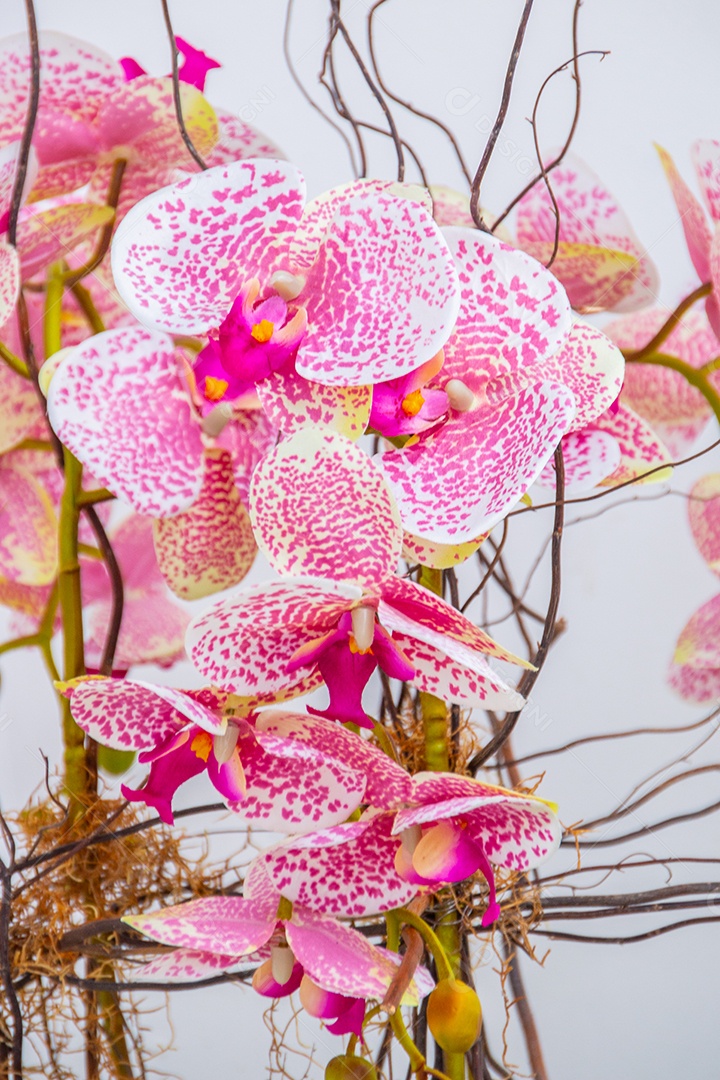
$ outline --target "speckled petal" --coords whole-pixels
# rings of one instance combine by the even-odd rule
[[[4,325],[11,316],[18,298],[21,284],[20,261],[15,249],[8,244],[0,241],[0,325]]]
[[[159,566],[168,584],[175,594],[186,600],[197,599],[240,583],[252,566],[257,549],[248,513],[241,500],[234,481],[231,457],[226,450],[206,451],[206,472],[200,496],[190,509],[172,518],[156,519],[154,523],[154,542]]]
[[[552,173],[552,189],[560,210],[560,239],[565,242],[598,246],[627,253],[640,260],[632,272],[632,289],[615,304],[616,310],[627,311],[650,304],[657,294],[658,278],[656,269],[648,258],[627,217],[611,193],[597,176],[580,160],[569,154]],[[523,199],[518,206],[517,231],[519,244],[524,248],[527,241],[554,241],[556,222],[553,204],[545,183],[541,179]]]
[[[283,161],[287,156],[268,137],[227,110],[215,107],[215,113],[219,128],[218,140],[214,147],[204,158],[208,167],[229,164],[238,160],[253,158],[266,158]]]
[[[318,717],[310,717],[288,712],[266,711],[259,715],[256,725],[256,731],[271,733],[282,738],[324,750],[349,767],[365,775],[366,781],[365,801],[374,807],[388,809],[398,806],[410,797],[412,786],[409,774],[372,743],[342,726]]]
[[[247,785],[245,798],[233,805],[234,809],[257,828],[272,832],[301,834],[339,824],[347,819],[363,801],[366,785],[365,775],[339,760],[330,747],[314,747],[267,732],[258,732],[259,747],[247,754],[241,744],[240,749]]]
[[[397,501],[404,527],[408,531],[447,544],[469,541],[490,529],[506,515],[533,483],[572,423],[575,411],[574,395],[562,385],[540,382],[494,404],[487,403],[467,413],[452,415],[444,426],[401,450],[385,451],[379,459],[380,466]]]
[[[658,483],[667,480],[671,474],[671,469],[657,468],[671,460],[666,448],[646,422],[626,406],[621,404],[616,408],[606,411],[595,423],[595,427],[612,435],[618,443],[621,454],[621,461],[619,467],[603,481],[603,486],[611,487],[623,481],[637,478],[638,483]],[[649,472],[647,478],[643,480],[643,475]]]
[[[339,207],[325,235],[317,259],[307,273],[307,284],[301,296],[308,315],[308,330],[297,353],[297,371],[308,378],[331,385],[365,385],[394,378],[411,371],[433,357],[444,345],[457,315],[459,301],[455,269],[444,240],[427,211],[419,203],[375,192],[354,195]]]
[[[524,253],[511,248],[491,235],[457,227],[443,230],[455,260],[461,286],[462,302],[456,326],[445,348],[445,360],[442,371],[443,379],[459,378],[481,395],[488,380],[511,376],[522,376],[523,384],[529,380],[542,382],[543,374],[533,377],[532,366],[555,351],[564,341],[573,323],[567,297],[555,277],[541,265]]]
[[[21,258],[22,278],[26,280],[32,277],[59,258],[64,258],[83,240],[91,236],[113,219],[114,213],[111,208],[87,203],[77,203],[58,206],[36,212],[25,211],[21,215],[18,226],[18,248]]]
[[[256,386],[258,395],[265,411],[272,422],[288,437],[303,429],[322,427],[329,428],[354,441],[363,434],[368,424],[373,389],[369,386],[346,387],[342,386],[329,386],[303,378],[292,369],[284,369],[271,375]]]
[[[343,925],[333,918],[313,912],[302,910],[296,913],[286,929],[288,943],[310,977],[322,989],[350,997],[382,1000],[397,970],[397,964],[379,950],[359,931]]]
[[[497,643],[485,632],[445,601],[420,585],[408,579],[393,577],[384,581],[379,612],[380,620],[388,630],[396,630],[417,638],[446,651],[455,643],[469,650],[522,666],[530,666]]]
[[[63,361],[51,382],[48,397],[48,416],[61,441],[90,469],[98,482],[129,502],[137,511],[153,516],[170,516],[190,506],[200,493],[203,477],[203,435],[183,380],[179,355],[168,336],[136,327],[104,331],[81,344]]]
[[[673,658],[668,671],[668,683],[685,700],[700,703],[716,700],[720,694],[720,596],[714,596],[700,607],[691,617],[679,636]]]
[[[223,321],[242,282],[257,277],[266,280],[296,228],[304,201],[304,180],[292,165],[258,159],[217,167],[189,177],[142,200],[125,217],[116,235],[112,251],[112,266],[118,291],[136,317],[146,325],[181,333],[202,333]]]
[[[432,214],[432,201],[427,190],[417,185],[371,178],[362,178],[334,188],[309,201],[304,209],[300,227],[294,237],[289,251],[290,261],[297,270],[304,270],[311,267],[317,256],[324,237],[338,211],[356,195],[386,194],[398,198],[408,198],[424,206],[428,213]]]
[[[40,410],[37,397],[30,381],[18,375],[4,363],[0,363],[0,454],[4,454],[33,433],[40,417]]]
[[[250,485],[253,473],[260,460],[273,449],[277,441],[277,428],[260,408],[247,410],[238,408],[233,411],[233,420],[225,426],[215,444],[231,454],[235,483],[243,504],[248,505]]]
[[[692,147],[692,158],[700,188],[711,217],[716,222],[720,222],[720,141],[709,139],[696,140]]]
[[[586,323],[577,321],[573,326],[568,336],[558,351],[543,360],[540,368],[543,379],[565,385],[574,395],[576,411],[571,430],[580,430],[593,421],[616,400],[623,385],[625,362],[621,351],[605,333]]]
[[[710,277],[709,254],[712,234],[702,207],[682,177],[669,153],[661,147],[656,145],[680,218],[692,263],[702,282],[708,281]]]
[[[400,878],[395,869],[394,860],[399,841],[390,832],[393,819],[391,814],[381,813],[374,817],[305,836],[297,841],[291,840],[267,850],[263,857],[269,874],[276,888],[289,899],[312,910],[347,918],[379,913],[407,903],[416,894],[416,887]]]
[[[248,697],[256,704],[271,703],[306,693],[322,684],[322,678],[316,668],[304,669],[287,675],[287,664],[301,645],[335,628],[341,616],[363,594],[354,586],[327,581],[290,580],[252,586],[215,605],[193,620],[188,630],[186,646],[192,661],[210,682],[236,694]]]
[[[720,576],[720,474],[714,473],[704,476],[696,482],[690,492],[688,502],[688,516],[694,540],[701,554],[710,568],[716,575]]]
[[[455,567],[466,560],[475,553],[488,534],[484,533],[474,539],[464,543],[444,544],[405,532],[403,538],[403,556],[410,565],[417,563],[433,568],[444,569]]]
[[[472,669],[464,666],[451,658],[435,647],[406,634],[394,632],[393,639],[417,671],[412,683],[419,689],[432,694],[444,701],[459,703],[466,707],[474,707],[492,710],[516,711],[523,707],[524,699],[495,672],[486,661],[476,656]]]
[[[189,612],[170,599],[163,587],[141,592],[128,591],[125,599],[123,621],[115,655],[115,668],[126,669],[136,664],[153,663],[167,667],[184,658],[184,639],[189,620]],[[91,668],[99,668],[112,616],[112,600],[108,597],[86,605],[83,614],[86,664]]]
[[[42,111],[48,108],[61,109],[75,119],[88,121],[93,118],[103,97],[125,80],[119,63],[95,46],[60,33],[43,31],[41,35],[41,115],[38,135],[42,135]],[[23,33],[3,39],[0,43],[0,142],[4,143],[20,137],[25,122],[29,92],[31,61],[27,35]]]
[[[115,749],[128,750],[153,749],[190,721],[212,734],[222,733],[226,726],[226,721],[197,700],[176,689],[132,680],[90,677],[63,684],[63,693],[70,699],[72,715],[78,725],[101,744]]]
[[[280,574],[300,574],[337,580],[351,579],[364,586],[373,586],[395,570],[401,550],[402,534],[397,508],[378,469],[364,451],[343,437],[329,432],[307,430],[299,433],[281,444],[261,462],[254,474],[250,494],[250,514],[260,549]]]
[[[28,470],[14,463],[11,455],[0,462],[0,574],[8,579],[21,585],[40,586],[50,583],[54,579],[57,568],[57,518],[52,502],[42,486]]]
[[[643,269],[639,255],[586,243],[570,243],[566,241],[559,241],[556,254],[551,264],[552,273],[562,282],[574,310],[582,313],[615,310],[631,295],[635,286],[635,275]],[[522,243],[523,250],[545,265],[549,263],[555,249],[554,241],[535,241],[527,240]],[[643,303],[649,302],[649,297],[643,296]]]
[[[255,951],[270,938],[275,928],[276,920],[266,904],[234,896],[211,896],[166,908],[150,914],[124,916],[123,921],[139,932],[154,940],[162,943],[200,951],[238,957]]]
[[[565,490],[566,496],[589,490],[600,484],[617,470],[621,462],[621,454],[620,445],[613,435],[590,426],[583,430],[572,432],[562,439]],[[556,472],[553,458],[547,464],[538,478],[537,484],[554,492],[556,485]]]
[[[185,948],[179,948],[161,955],[139,968],[130,968],[127,972],[128,981],[136,982],[165,984],[188,983],[200,983],[226,973],[248,969],[248,959]]]

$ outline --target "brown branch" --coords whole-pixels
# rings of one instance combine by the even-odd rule
[[[545,1064],[536,1023],[528,999],[518,961],[517,952],[512,952],[508,941],[504,939],[503,946],[510,983],[515,999],[513,1003],[517,1008],[531,1066],[535,1080],[548,1080],[548,1075]]]
[[[396,1012],[421,961],[424,950],[423,940],[418,931],[411,927],[405,927],[401,933],[407,949],[382,1001],[381,1006],[387,1014],[392,1016]]]
[[[93,530],[110,578],[112,599],[111,610],[100,667],[100,674],[107,676],[111,675],[122,622],[124,603],[124,591],[122,575],[116,556],[101,520],[94,506],[86,505],[83,510]]]
[[[198,166],[203,170],[208,169],[206,164],[194,145],[187,130],[183,117],[178,64],[178,56],[179,52],[175,37],[168,5],[168,0],[161,0],[162,9],[167,33],[171,48],[173,97],[179,130],[183,141],[189,153]]]
[[[40,88],[40,51],[36,17],[33,0],[25,0],[26,15],[31,57],[31,70],[30,91],[26,118],[23,130],[9,213],[8,232],[8,241],[12,246],[16,246],[17,236],[17,225],[27,174],[29,158],[38,109]]]
[[[98,268],[109,250],[115,224],[115,217],[102,227],[95,249],[86,263],[77,269],[67,272],[63,277],[63,286],[73,289],[86,276]],[[114,163],[106,197],[105,206],[113,210],[117,209],[127,163],[125,159],[119,158]],[[84,298],[80,295],[81,306]]]

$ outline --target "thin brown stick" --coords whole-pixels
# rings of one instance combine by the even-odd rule
[[[514,1004],[517,1008],[518,1014],[522,1028],[529,1059],[535,1080],[548,1080],[548,1074],[546,1068],[538,1031],[532,1010],[530,1006],[519,965],[517,951],[512,951],[508,942],[504,941],[503,946],[510,982],[514,996]]]
[[[25,0],[27,26],[31,57],[30,90],[26,118],[22,134],[16,175],[14,181],[9,214],[8,231],[8,240],[12,247],[16,245],[18,220],[28,168],[29,158],[38,109],[40,89],[40,51],[36,17],[33,0]]]
[[[179,75],[178,58],[179,51],[176,42],[167,0],[161,0],[162,9],[167,33],[171,48],[173,97],[178,125],[182,139],[189,153],[198,166],[203,170],[208,169],[206,164],[194,145],[187,130],[183,117]]]

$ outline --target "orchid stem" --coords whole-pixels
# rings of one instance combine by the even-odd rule
[[[720,393],[712,384],[708,376],[713,369],[708,365],[703,368],[697,369],[679,358],[661,352],[654,352],[647,354],[626,354],[626,361],[632,363],[650,364],[671,369],[682,375],[686,380],[703,394],[720,423]]]
[[[13,353],[4,343],[0,342],[0,357],[11,369],[24,378],[29,379],[30,375],[28,368],[24,361]]]

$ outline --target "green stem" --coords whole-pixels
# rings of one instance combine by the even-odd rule
[[[15,355],[4,343],[0,342],[0,358],[14,371],[19,375],[29,380],[30,376],[27,366],[22,359]]]
[[[69,680],[85,674],[78,536],[80,508],[77,501],[82,479],[82,467],[70,452],[64,451],[65,485],[60,507],[59,526],[59,566],[58,587],[63,629],[63,679]],[[88,772],[85,759],[84,734],[72,718],[69,700],[62,698],[65,785],[73,803],[73,814],[77,815],[82,809],[82,798],[88,791]]]
[[[95,489],[90,491],[81,491],[78,497],[78,504],[80,507],[91,506],[100,503],[113,500],[116,496],[111,492],[106,489]]]
[[[677,307],[668,318],[651,340],[639,350],[630,351],[626,355],[626,360],[633,361],[642,361],[657,350],[677,326],[686,312],[699,300],[709,295],[712,291],[714,285],[710,282],[701,285],[679,303]]]
[[[626,354],[626,362],[649,364],[664,367],[678,372],[691,384],[703,394],[720,423],[720,394],[711,382],[708,376],[712,372],[714,361],[702,368],[696,369],[684,361],[671,355],[657,352],[653,352],[646,355],[638,354]]]
[[[63,283],[63,263],[57,262],[49,268],[46,286],[43,329],[44,345],[45,356],[46,360],[61,349],[62,303],[64,290]]]
[[[399,945],[399,930],[401,925],[408,925],[417,930],[425,942],[433,956],[440,979],[453,977],[459,968],[459,956],[457,966],[449,955],[439,935],[420,917],[406,908],[399,908],[387,913],[388,933],[388,948],[397,952]]]

